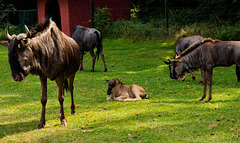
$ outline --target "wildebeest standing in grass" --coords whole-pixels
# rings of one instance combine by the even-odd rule
[[[168,63],[171,67],[173,69],[171,73],[171,78],[176,79],[183,76],[185,72],[189,71],[193,71],[201,67],[204,72],[203,81],[204,89],[202,98],[199,100],[201,101],[206,97],[207,83],[209,87],[209,96],[207,101],[210,101],[212,98],[212,72],[214,67],[222,66],[226,66],[228,67],[234,64],[235,64],[240,67],[240,41],[217,41],[209,39],[205,39],[205,40],[198,42],[193,45],[187,50],[183,52],[177,57],[173,59]],[[239,77],[239,73],[237,73],[238,75]]]
[[[45,23],[39,25],[35,28],[29,31],[25,25],[26,33],[22,33],[18,35],[14,35],[10,36],[6,27],[5,34],[8,39],[11,40],[8,47],[9,53],[8,53],[11,70],[14,81],[19,82],[23,80],[30,73],[34,75],[39,75],[41,81],[42,93],[42,97],[41,101],[42,105],[42,109],[41,118],[37,128],[43,128],[45,124],[45,108],[47,101],[47,78],[49,78],[56,81],[59,89],[59,93],[58,97],[60,104],[60,113],[59,117],[62,125],[66,125],[67,121],[64,114],[63,101],[64,103],[64,84],[66,87],[66,82],[68,78],[70,84],[69,88],[71,93],[71,113],[76,114],[74,101],[73,96],[73,84],[75,76],[80,64],[80,54],[81,56],[80,48],[76,42],[71,38],[67,36],[59,30],[56,24],[50,19],[46,19]]]
[[[199,35],[194,35],[190,36],[180,36],[177,41],[175,49],[175,54],[174,58],[179,55],[180,55],[180,53],[187,49],[189,47],[196,42],[204,40],[204,37],[203,37]],[[190,72],[192,79],[195,80],[195,77],[193,73],[191,72]],[[201,72],[201,81],[200,79],[201,83],[203,79],[202,80],[203,76],[202,78],[203,73],[201,69],[200,68]],[[185,75],[182,79],[182,81],[185,81]]]
[[[74,28],[74,30],[72,36],[72,37],[77,43],[81,48],[81,53],[82,53],[80,65],[80,70],[83,70],[83,65],[82,63],[83,59],[83,55],[87,52],[89,51],[92,57],[92,61],[93,60],[91,72],[94,72],[94,69],[96,57],[97,54],[97,58],[99,58],[99,55],[100,53],[103,61],[104,66],[104,70],[106,73],[107,69],[105,63],[103,51],[102,42],[102,38],[101,33],[97,30],[93,28],[89,28],[78,25]],[[96,55],[94,53],[94,48],[97,47]]]

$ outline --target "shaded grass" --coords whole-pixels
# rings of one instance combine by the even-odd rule
[[[104,69],[101,57],[96,64],[94,73],[89,72],[91,68],[92,60],[88,52],[84,57],[83,71],[77,72],[75,80],[75,100],[77,115],[70,115],[70,96],[68,92],[65,98],[64,104],[68,127],[62,127],[57,119],[59,111],[59,105],[57,97],[58,90],[54,81],[48,80],[48,99],[46,113],[46,127],[37,131],[36,127],[40,119],[41,107],[41,90],[39,78],[36,76],[29,75],[24,82],[17,83],[12,80],[10,67],[8,63],[7,48],[0,46],[0,136],[0,142],[240,142],[239,138],[240,134],[239,129],[239,84],[236,78],[234,66],[227,68],[220,67],[214,69],[213,76],[213,100],[209,103],[201,103],[197,100],[202,96],[203,87],[200,83],[200,74],[196,73],[196,80],[193,82],[190,76],[186,76],[186,80],[183,84],[180,80],[170,80],[168,67],[162,62],[165,60],[174,56],[174,42],[169,41],[151,42],[141,42],[131,43],[120,40],[109,40],[105,39],[103,43],[106,63],[109,72],[103,72]],[[107,84],[104,79],[119,78],[124,84],[137,84],[141,86],[149,93],[150,99],[136,102],[124,102],[106,101]]]

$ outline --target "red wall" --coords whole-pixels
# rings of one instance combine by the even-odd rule
[[[60,11],[61,19],[62,31],[70,37],[73,31],[73,30],[76,25],[81,25],[89,27],[90,25],[90,0],[58,0]],[[125,19],[129,20],[130,18],[130,0],[94,0],[94,4],[95,10],[98,6],[102,8],[107,6],[110,10],[111,14],[111,19],[115,21],[119,19]],[[46,15],[46,4],[48,0],[37,0],[38,10],[38,18],[39,22],[45,21],[44,20]]]

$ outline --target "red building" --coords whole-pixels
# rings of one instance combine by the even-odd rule
[[[76,25],[80,25],[90,27],[90,18],[91,20],[90,11],[90,0],[37,0],[38,14],[38,21],[40,22],[44,21],[44,20],[47,15],[51,15],[53,19],[57,24],[60,29],[66,34],[70,37],[73,31],[73,30]],[[130,19],[130,0],[94,0],[94,6],[95,10],[98,7],[102,8],[107,6],[110,10],[111,14],[111,19],[115,20],[122,19],[126,19],[126,20]]]

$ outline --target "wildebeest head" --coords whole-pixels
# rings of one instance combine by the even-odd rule
[[[164,61],[165,64],[169,65],[170,75],[171,78],[174,79],[182,78],[186,73],[187,71],[185,67],[186,67],[185,63],[183,63],[178,59],[174,59],[172,60]]]
[[[13,76],[14,81],[19,82],[25,79],[25,78],[28,74],[30,71],[33,57],[33,53],[30,47],[29,47],[27,35],[30,33],[27,27],[25,25],[26,32],[28,33],[22,33],[18,35],[14,35],[10,36],[6,27],[5,31],[5,35],[10,41],[8,48],[9,54],[8,52],[9,61],[12,73],[12,78]]]
[[[107,94],[110,95],[111,95],[112,91],[117,85],[121,85],[122,84],[119,79],[115,79],[117,78],[109,80],[104,80],[108,83],[108,87]]]

